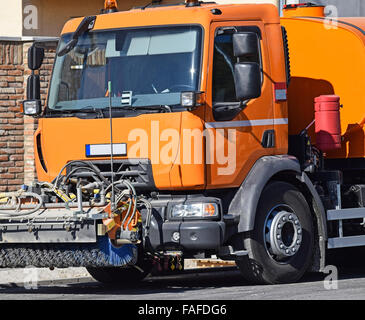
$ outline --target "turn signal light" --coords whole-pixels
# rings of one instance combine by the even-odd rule
[[[207,217],[212,216],[216,216],[217,214],[217,206],[214,204],[208,203],[210,204],[205,204],[204,212],[204,216]]]
[[[196,219],[215,218],[219,217],[219,208],[217,203],[203,203],[196,202],[188,204],[178,204],[173,207],[171,213],[171,218],[178,219],[185,219],[192,218]]]

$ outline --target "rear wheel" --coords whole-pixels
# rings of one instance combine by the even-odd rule
[[[314,243],[313,228],[313,224],[310,209],[302,193],[296,188],[290,184],[283,182],[272,182],[264,189],[259,202],[256,214],[254,230],[244,235],[244,246],[248,253],[248,258],[237,262],[238,265],[244,277],[251,282],[265,284],[275,284],[296,282],[301,278],[308,268],[312,260]]]

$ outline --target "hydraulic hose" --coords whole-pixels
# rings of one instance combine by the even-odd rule
[[[17,205],[14,205],[14,209],[1,210],[1,205],[0,208],[0,214],[1,216],[6,216],[1,218],[11,217],[9,218],[15,217],[19,217],[31,215],[43,207],[43,200],[41,196],[35,193],[31,192],[13,192],[11,193],[6,193],[0,194],[0,199],[3,198],[9,198],[11,197],[16,199],[17,201]],[[19,210],[21,210],[21,198],[35,198],[38,200],[38,204],[35,205],[35,207],[26,212],[21,212],[20,214]]]
[[[137,200],[141,202],[145,205],[145,206],[147,210],[146,223],[145,228],[145,232],[144,237],[149,237],[149,231],[151,222],[152,214],[152,207],[150,202],[143,198],[141,198]]]
[[[62,175],[62,172],[69,166],[73,164],[74,165],[79,164],[86,165],[90,171],[91,171],[98,175],[101,179],[104,182],[108,185],[111,183],[102,175],[100,170],[94,165],[91,163],[86,161],[76,160],[75,161],[71,161],[62,167],[58,175],[55,180],[55,186],[58,187],[59,180]]]

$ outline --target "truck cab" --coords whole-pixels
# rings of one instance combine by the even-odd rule
[[[136,191],[150,201],[152,208],[149,244],[154,251],[180,252],[185,257],[193,257],[198,254],[217,254],[225,259],[246,255],[246,251],[232,246],[232,238],[250,228],[248,221],[240,218],[245,208],[234,199],[254,164],[268,156],[288,154],[288,122],[286,90],[288,82],[288,69],[284,34],[276,7],[272,5],[220,5],[195,1],[176,5],[139,7],[125,12],[117,12],[113,7],[104,14],[69,20],[62,30],[46,104],[38,113],[39,125],[35,135],[36,166],[39,181],[54,182],[61,172],[69,178],[89,181],[94,174],[71,165],[76,161],[91,163],[107,181],[128,180]],[[28,82],[33,83],[37,80],[34,74]],[[98,235],[117,237],[107,232]],[[143,209],[141,215],[143,221],[147,219]],[[23,106],[31,105],[33,96]]]
[[[52,181],[64,164],[71,160],[99,161],[108,158],[96,153],[86,153],[86,146],[109,144],[110,140],[108,109],[110,93],[112,98],[113,138],[116,144],[125,144],[124,154],[116,154],[116,160],[143,159],[151,162],[149,167],[157,190],[200,190],[239,187],[253,163],[261,156],[286,152],[286,143],[287,116],[285,94],[283,99],[276,97],[281,92],[285,93],[286,79],[282,33],[276,7],[269,5],[229,5],[201,4],[190,8],[183,5],[140,8],[125,12],[118,12],[96,16],[94,28],[81,36],[73,49],[65,55],[57,55],[49,91],[49,96],[41,117],[37,137],[37,150],[42,151],[42,161],[38,151],[37,170],[39,180]],[[251,71],[256,87],[255,97],[237,97],[236,92],[235,69],[237,65],[252,70],[258,65],[260,70]],[[233,39],[241,34],[251,36],[254,42],[251,52],[242,52],[240,56],[234,56]],[[59,47],[66,46],[83,19],[74,19],[67,23],[62,32]],[[215,143],[204,148],[201,138],[193,136],[199,131],[207,136],[210,132]],[[239,129],[231,136],[241,148],[229,148],[228,128]],[[147,135],[148,141],[138,141],[140,137],[146,138],[138,129],[143,129]],[[108,93],[108,82],[111,82],[112,92]],[[266,142],[275,135],[276,142]],[[207,152],[212,159],[206,164]],[[192,140],[197,139],[194,151]],[[224,132],[222,139],[216,132]],[[257,89],[258,78],[261,87]]]

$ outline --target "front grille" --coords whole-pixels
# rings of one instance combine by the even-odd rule
[[[136,189],[142,190],[152,190],[156,189],[153,177],[152,168],[150,161],[146,159],[139,159],[133,160],[129,159],[127,160],[113,160],[113,167],[114,181],[120,180],[122,179],[129,180]],[[110,160],[97,160],[93,161],[85,161],[91,163],[97,167],[101,172],[104,177],[110,181],[112,176],[111,165]],[[85,170],[85,171],[81,169],[73,174],[73,176],[80,177],[86,177],[90,175],[90,172]],[[71,172],[76,166],[71,165],[67,167],[67,173]]]

